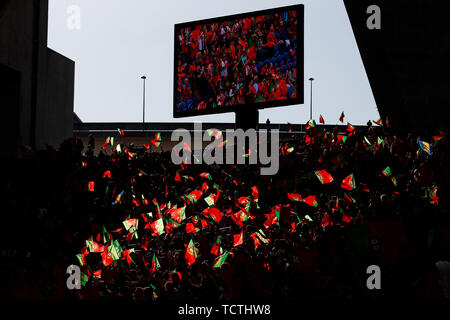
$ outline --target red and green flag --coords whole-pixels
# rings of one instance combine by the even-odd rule
[[[196,227],[195,226],[193,223],[187,223],[186,226],[186,233],[196,233],[201,230],[200,229]]]
[[[100,253],[104,251],[105,250],[105,246],[96,242],[92,240],[86,240],[86,245],[89,251],[89,252],[94,253]]]
[[[292,201],[302,201],[303,199],[301,195],[300,194],[296,194],[292,193],[291,195],[291,193],[287,193],[288,198]]]
[[[195,261],[198,255],[198,249],[196,248],[194,243],[192,239],[191,239],[186,249],[185,258],[187,262],[188,266],[191,266]]]
[[[350,191],[355,189],[356,187],[356,183],[354,178],[353,173],[343,179],[341,186],[343,189],[348,190]]]
[[[215,260],[213,268],[220,268],[226,260],[229,254],[229,252],[225,252],[225,253],[216,258],[216,260]]]
[[[387,177],[390,177],[392,175],[390,167],[389,166],[387,167],[386,168],[382,170],[382,174]]]
[[[324,119],[322,115],[320,115],[319,121],[321,124],[325,124],[325,123]]]
[[[218,236],[215,243],[210,252],[211,254],[216,255],[216,256],[220,254],[222,250],[220,246],[221,244],[221,240],[220,236]]]
[[[160,264],[155,254],[155,252],[152,258],[151,269],[152,272],[154,272],[160,268]]]
[[[241,230],[241,233],[233,236],[234,238],[233,248],[234,247],[235,247],[243,244],[243,230]]]
[[[206,217],[209,217],[217,223],[221,223],[220,222],[223,216],[223,214],[219,209],[212,207],[208,208],[207,208],[203,211],[203,215]]]
[[[316,200],[316,196],[315,195],[311,195],[303,199],[303,202],[311,206],[316,207],[318,206],[318,204]]]
[[[315,173],[317,177],[321,183],[321,184],[325,184],[329,183],[333,181],[333,178],[330,173],[329,173],[325,170],[321,170],[319,171],[315,171]]]
[[[151,142],[157,149],[160,146],[161,142],[162,138],[161,140],[161,135],[160,133],[156,133],[155,136],[156,137],[152,140],[151,141]]]
[[[199,176],[203,178],[205,178],[209,180],[212,180],[212,177],[209,173],[205,172],[203,174],[202,172]]]
[[[160,219],[159,219],[155,221],[150,225],[155,234],[160,235],[164,234],[165,232],[165,230],[163,220],[161,217]]]

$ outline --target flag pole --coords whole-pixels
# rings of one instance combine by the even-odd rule
[[[141,78],[143,81],[143,122],[142,120],[143,124],[142,130],[144,133],[145,127],[145,92],[146,76],[142,76]]]
[[[313,82],[314,78],[310,77],[312,78],[309,78],[310,83],[311,81],[310,92],[310,119],[311,121],[313,117],[312,116],[312,112],[313,96]]]

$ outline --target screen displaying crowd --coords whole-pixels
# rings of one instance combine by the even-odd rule
[[[297,12],[293,10],[277,14],[263,15],[221,22],[181,28],[177,34],[176,49],[176,73],[177,81],[175,97],[176,109],[178,113],[194,112],[200,110],[213,110],[218,108],[297,98],[296,86],[297,78]]]

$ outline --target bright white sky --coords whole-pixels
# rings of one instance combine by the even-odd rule
[[[317,121],[320,113],[328,124],[335,124],[343,110],[347,121],[353,124],[364,124],[369,120],[377,120],[379,115],[344,5],[342,0],[306,0],[302,1],[272,0],[170,0],[165,1],[139,0],[49,0],[49,27],[48,46],[76,62],[75,87],[75,111],[83,122],[142,122],[142,75],[147,75],[147,95],[146,122],[200,121],[207,122],[234,122],[234,113],[176,119],[172,118],[174,24],[178,23],[303,3],[305,7],[305,104],[260,110],[260,122],[270,119],[272,123],[305,123],[309,118],[310,88],[308,78],[314,77],[313,116]],[[70,30],[67,25],[67,8],[76,4],[81,10],[81,30]]]

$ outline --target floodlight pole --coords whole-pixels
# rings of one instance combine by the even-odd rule
[[[143,81],[143,125],[142,130],[144,133],[145,121],[145,97],[146,81],[146,76],[142,76],[141,78]]]
[[[312,120],[312,113],[313,97],[313,82],[314,78],[310,77],[312,78],[309,78],[310,83],[311,81],[310,92],[310,120]]]

